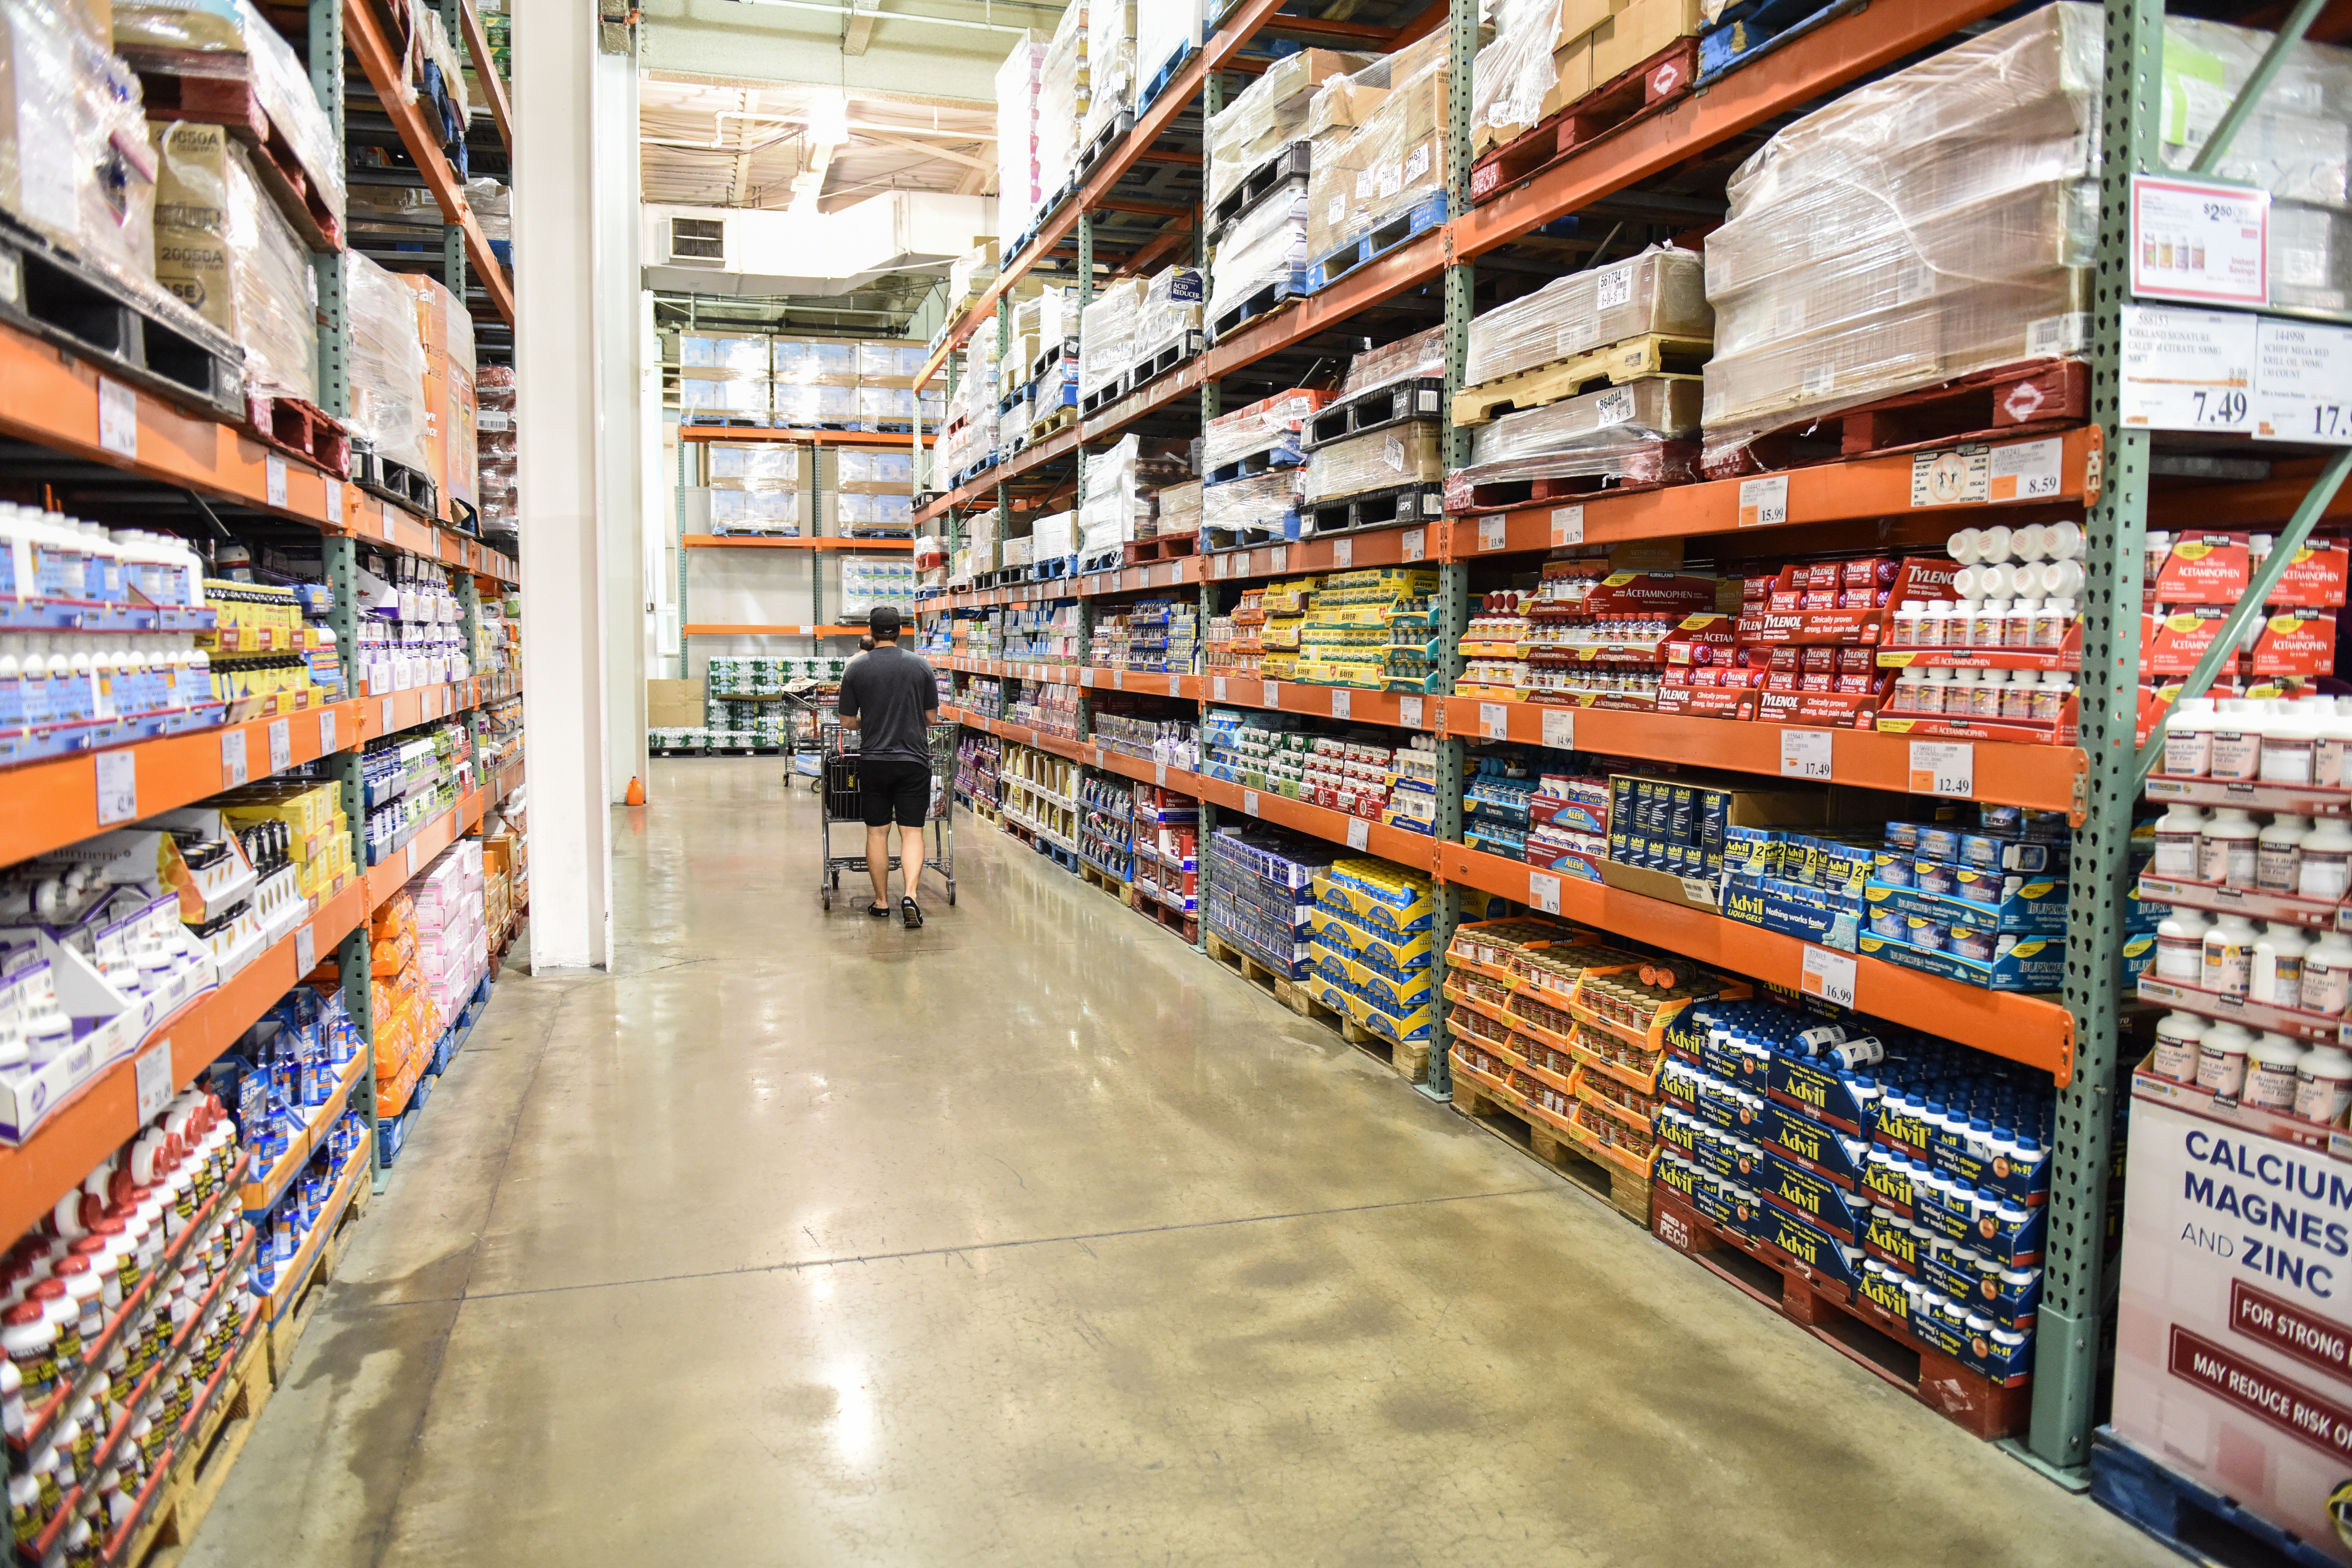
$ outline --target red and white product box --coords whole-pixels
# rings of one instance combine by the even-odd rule
[[[2247,672],[2254,676],[2293,676],[2314,677],[2331,674],[2336,636],[2336,617],[2321,608],[2273,608],[2264,619],[2246,659]]]
[[[2298,550],[2268,596],[2270,605],[2339,608],[2347,603],[2347,578],[2352,578],[2352,555],[2343,540],[2313,540]]]
[[[2141,1072],[2134,1079],[2112,1426],[2120,1437],[2168,1469],[2237,1503],[2342,1563],[2352,1561],[2330,1502],[2352,1479],[2352,1157],[2331,1153],[2329,1130],[2228,1104]]]
[[[2242,596],[2251,584],[2251,556],[2249,537],[2245,532],[2193,531],[2176,534],[2165,554],[2148,553],[2143,593],[2153,603],[2228,604]]]

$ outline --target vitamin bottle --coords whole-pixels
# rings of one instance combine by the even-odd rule
[[[2203,808],[2186,802],[2174,803],[2155,824],[2153,869],[2160,877],[2194,880],[2200,877],[2200,845],[2208,819]]]
[[[2197,1086],[2214,1095],[2234,1097],[2243,1093],[2249,1056],[2255,1040],[2251,1033],[2239,1025],[2219,1021],[2209,1027],[2200,1041]]]
[[[2205,989],[2240,997],[2247,995],[2251,982],[2252,950],[2258,935],[2249,919],[2237,913],[2222,912],[2204,935],[2202,946],[2202,984]]]
[[[2212,733],[2210,746],[2210,776],[2219,780],[2252,781],[2258,774],[2262,736],[2269,717],[2259,702],[2244,699],[2222,700]]]
[[[2303,898],[2331,901],[2343,900],[2352,880],[2352,825],[2342,818],[2329,817],[2318,820],[2300,844],[2296,892]]]
[[[2207,777],[2210,770],[2212,731],[2215,725],[2216,701],[2211,697],[2181,698],[2169,706],[2163,720],[2165,733],[2162,770],[2167,776],[2185,778]]]
[[[2324,932],[2304,956],[2302,977],[2302,1010],[2330,1016],[2342,1015],[2352,1001],[2352,935],[2332,931]]]
[[[2208,1026],[2205,1020],[2195,1015],[2174,1012],[2166,1014],[2158,1023],[2149,1069],[2158,1076],[2185,1084],[2195,1082],[2199,1065],[2200,1046]]]
[[[2202,911],[2187,908],[2178,908],[2158,925],[2154,965],[2158,978],[2194,986],[2203,984],[2203,940],[2212,922]],[[2347,941],[2347,959],[2352,959],[2352,941]]]
[[[2200,879],[2210,883],[2252,889],[2256,886],[2258,868],[2258,830],[2246,810],[2227,806],[2216,808],[2201,835],[2200,856]],[[2352,847],[2352,833],[2347,833],[2347,847]]]
[[[2335,1045],[2319,1045],[2305,1054],[2296,1067],[2296,1087],[2293,1113],[2305,1121],[2329,1126],[2341,1121],[2352,1104],[2352,1055]]]
[[[2283,813],[2263,828],[2258,836],[2256,887],[2263,891],[2291,896],[2295,894],[2298,885],[2302,846],[2314,828],[2312,819]]]
[[[2247,1104],[2280,1112],[2291,1112],[2295,1100],[2298,1066],[2307,1052],[2307,1047],[2282,1035],[2265,1031],[2248,1052],[2246,1079],[2242,1098]]]
[[[2307,931],[2290,921],[2268,921],[2254,944],[2249,994],[2251,1000],[2294,1008],[2299,1005],[2303,963],[2314,942]]]

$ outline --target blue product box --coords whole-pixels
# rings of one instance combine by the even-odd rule
[[[2127,934],[2123,946],[2120,977],[2127,987],[2152,964],[2157,944],[2157,936],[2151,932],[2133,932]]]
[[[1864,1234],[1864,1250],[1907,1277],[1916,1279],[1919,1267],[1918,1240],[1900,1218],[1881,1208],[1874,1208],[1868,1216]]]
[[[2052,1162],[2046,1150],[2042,1159],[2028,1164],[2007,1154],[1990,1154],[1969,1148],[1964,1140],[1939,1141],[1928,1154],[1936,1169],[1976,1187],[1988,1188],[2030,1205],[2047,1201]]]
[[[1921,1258],[1918,1277],[1921,1283],[1945,1295],[1964,1302],[1973,1302],[1977,1287],[1977,1272],[1964,1262],[1958,1259],[1955,1248],[1934,1248]]]
[[[1969,1340],[1963,1306],[1944,1296],[1924,1292],[1916,1301],[1908,1322],[1913,1335],[1931,1348],[1958,1360],[1966,1355]]]
[[[1756,1184],[1764,1200],[1819,1228],[1844,1245],[1859,1247],[1868,1214],[1867,1207],[1852,1192],[1791,1163],[1774,1152],[1767,1151]]]
[[[1709,1129],[1696,1129],[1692,1159],[1700,1169],[1722,1180],[1745,1185],[1749,1184],[1751,1162],[1742,1154],[1732,1136]]]
[[[1934,861],[1957,862],[1959,857],[1960,830],[1948,826],[1920,825],[1916,830],[1915,845],[1916,856]]]
[[[1769,1096],[1852,1136],[1865,1137],[1872,1134],[1871,1118],[1844,1079],[1810,1061],[1776,1053],[1769,1062],[1768,1086]]]
[[[1746,1108],[1740,1099],[1727,1087],[1711,1079],[1701,1078],[1696,1084],[1693,1112],[1699,1120],[1735,1136],[1744,1136]]]
[[[1873,1204],[1894,1210],[1899,1216],[1907,1218],[1915,1203],[1907,1160],[1903,1166],[1874,1161],[1864,1163],[1860,1186]]]
[[[2031,1376],[2034,1342],[2031,1332],[2025,1332],[2022,1343],[2006,1347],[1990,1335],[1972,1331],[1959,1360],[1971,1370],[2005,1387],[2022,1386]]]
[[[1721,909],[1726,918],[1843,951],[1853,952],[1861,926],[1861,900],[1780,878],[1741,878],[1726,884]]]
[[[1935,1189],[1923,1186],[1917,1191],[1914,1212],[1916,1222],[1932,1234],[1949,1238],[2008,1268],[2039,1263],[2045,1232],[2046,1207],[2028,1209],[2022,1221],[2006,1220],[1991,1215],[1979,1217],[1945,1201]]]
[[[2028,1276],[2022,1282],[2012,1282],[2001,1273],[1979,1272],[1971,1299],[1971,1310],[1990,1317],[1998,1327],[2010,1331],[2031,1334],[2035,1325],[2044,1271],[2038,1267],[2022,1271]]]
[[[1740,876],[1771,876],[1780,874],[1783,851],[1782,835],[1777,830],[1734,826],[1727,828],[1723,848],[1724,868]]]
[[[1653,1178],[1659,1188],[1675,1194],[1687,1204],[1692,1200],[1697,1182],[1695,1168],[1686,1161],[1660,1159]]]
[[[1980,833],[1958,835],[1957,859],[1968,865],[1998,871],[2047,875],[2063,878],[2068,868],[2070,858],[2068,846],[2059,842],[2023,840]]]
[[[1690,1199],[1693,1208],[1703,1216],[1726,1229],[1740,1235],[1747,1235],[1749,1219],[1746,1207],[1733,1194],[1726,1183],[1702,1175],[1695,1184]]]
[[[1942,951],[1926,950],[1866,931],[1860,937],[1856,950],[1862,954],[1991,990],[2026,992],[2056,991],[2063,982],[2063,941],[2035,936],[1998,939],[2014,945],[1997,950],[1998,956],[1990,961],[1972,960]]]
[[[1907,1322],[1910,1312],[1909,1298],[1899,1279],[1876,1271],[1864,1270],[1856,1293],[1894,1318]]]
[[[1874,878],[1864,885],[1864,900],[1873,913],[1885,909],[1904,919],[2000,934],[2035,934],[2063,937],[2067,923],[2067,884],[2009,877],[2005,893],[1989,873],[1967,872],[1966,890],[1944,896],[1924,893],[1913,886],[1886,883]],[[1871,930],[1884,937],[1886,929],[1874,919]]]
[[[1687,1113],[1664,1114],[1663,1109],[1655,1122],[1658,1143],[1688,1158],[1694,1155],[1697,1141],[1697,1131]]]
[[[1861,1255],[1822,1228],[1778,1207],[1768,1207],[1759,1236],[1819,1274],[1852,1289],[1858,1287],[1861,1269]]]
[[[1916,853],[1920,825],[1908,822],[1889,822],[1885,826],[1884,842],[1888,850],[1899,852],[1906,858]]]
[[[1866,1162],[1857,1161],[1837,1131],[1778,1101],[1768,1102],[1759,1126],[1760,1140],[1769,1151],[1822,1175],[1850,1191],[1860,1191]]]

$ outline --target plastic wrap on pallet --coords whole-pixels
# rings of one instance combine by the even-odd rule
[[[1292,468],[1255,475],[1203,488],[1201,500],[1201,526],[1204,528],[1271,530],[1282,532],[1296,511],[1299,498],[1298,484],[1302,470]],[[1163,535],[1173,531],[1162,528]]]
[[[1367,394],[1409,381],[1445,375],[1445,329],[1441,325],[1353,356],[1336,403],[1346,403]]]
[[[1717,329],[1706,294],[1707,265],[1697,253],[1667,246],[1653,247],[1626,260],[1563,276],[1534,292],[1475,318],[1468,333],[1465,384],[1475,386],[1649,332],[1706,338]]]
[[[1106,450],[1087,455],[1083,499],[1090,500],[1115,494],[1134,498],[1138,486],[1138,470],[1140,460],[1140,437],[1130,433]]]
[[[1040,78],[1037,121],[1040,212],[1071,179],[1080,146],[1079,127],[1088,103],[1087,89],[1087,0],[1072,0],[1065,8],[1047,48]]]
[[[1306,139],[1308,110],[1318,90],[1326,81],[1364,68],[1380,57],[1366,54],[1311,48],[1298,51],[1276,61],[1210,121],[1204,204],[1212,209],[1253,172],[1289,143]]]
[[[789,385],[779,383],[772,389],[772,406],[778,428],[804,428],[815,426],[845,424],[856,418],[856,391],[854,387],[833,385]],[[681,382],[681,391],[692,383]]]
[[[773,340],[771,360],[772,379],[780,384],[813,386],[855,387],[857,381],[856,344],[839,340],[802,340],[780,338]],[[687,340],[681,336],[681,363],[686,364],[684,345]]]
[[[1135,55],[1139,93],[1203,42],[1204,7],[1202,0],[1135,0]]]
[[[1299,437],[1308,419],[1331,401],[1326,391],[1295,388],[1211,419],[1204,429],[1202,462],[1204,474],[1213,476],[1221,468],[1261,453],[1284,451],[1294,459],[1300,456]]]
[[[1448,154],[1447,29],[1442,28],[1317,93],[1308,121],[1317,131],[1309,185],[1307,244],[1309,256],[1320,259],[1349,239],[1444,194]]]
[[[1205,313],[1212,321],[1269,285],[1291,281],[1305,263],[1307,253],[1307,196],[1294,185],[1279,187],[1239,217],[1221,239],[1211,274],[1211,294]]]
[[[1025,232],[1036,212],[1039,196],[1038,93],[1047,46],[1034,30],[1013,45],[996,74],[999,232],[1008,238]]]
[[[1572,397],[1549,405],[1508,414],[1472,430],[1471,459],[1456,479],[1471,485],[1539,479],[1589,477],[1678,482],[1697,477],[1688,458],[1663,453],[1666,442],[1692,442],[1699,433],[1700,384],[1690,378],[1651,377]]]
[[[1087,557],[1115,548],[1138,537],[1139,518],[1150,518],[1148,503],[1139,503],[1131,494],[1113,493],[1083,503],[1076,514],[1078,535],[1076,552]]]
[[[2340,312],[2352,308],[2352,215],[2290,202],[2274,202],[2271,211],[2269,263],[2272,307],[2278,310]]]
[[[862,384],[856,391],[857,416],[859,420],[889,423],[911,423],[915,410],[915,394],[909,389]]]
[[[1187,333],[1202,329],[1206,285],[1200,270],[1188,267],[1171,267],[1150,278],[1136,316],[1130,363],[1139,363],[1184,341]]]
[[[0,207],[78,256],[150,296],[162,297],[155,285],[152,225],[155,166],[144,127],[140,83],[87,26],[87,13],[68,2],[61,8],[43,0],[0,0]]]
[[[316,285],[307,248],[258,183],[245,150],[221,126],[175,121],[150,126],[158,163],[156,221],[156,280],[244,347],[246,384],[250,392],[317,404]]]
[[[787,528],[797,534],[800,517],[800,494],[785,481],[756,479],[738,481],[734,488],[712,488],[706,491],[709,521],[715,531],[777,531]]]
[[[911,529],[911,496],[887,494],[842,494],[834,498],[835,520],[845,532],[871,533],[902,533]]]
[[[1416,421],[1335,442],[1311,454],[1301,481],[1301,495],[1308,503],[1345,498],[1415,483],[1442,481],[1445,474],[1439,425],[1433,421]]]
[[[913,477],[913,458],[911,453],[844,448],[838,453],[835,489],[847,493],[894,493],[909,489]]]
[[[170,59],[159,67],[167,74],[195,76],[216,75],[247,80],[275,131],[283,137],[307,179],[339,223],[345,211],[344,153],[312,86],[308,68],[251,0],[209,0],[204,5],[125,4],[112,8],[112,45],[142,64],[142,50],[170,51]]]
[[[1853,93],[1781,131],[1732,176],[1730,219],[1707,240],[1707,294],[1717,313],[1717,353],[1707,366],[1705,418],[1708,458],[1729,456],[1769,429],[2009,363],[2078,350],[2084,341],[2088,261],[2095,235],[2104,23],[2095,6],[2060,3],[1989,32]]]
[[[2291,51],[2251,115],[2242,124],[2215,168],[2203,177],[2260,186],[2278,200],[2343,209],[2352,197],[2352,50],[2303,42]],[[2167,17],[2164,42],[2162,157],[2168,167],[2185,172],[2194,163],[2212,129],[2263,57],[2274,34],[2188,17]]]
[[[1109,284],[1082,309],[1079,332],[1081,364],[1078,386],[1080,398],[1089,398],[1098,390],[1118,381],[1135,362],[1135,331],[1147,288],[1145,279],[1129,277]]]
[[[1040,516],[1034,522],[1030,536],[1033,548],[1032,563],[1041,563],[1052,558],[1076,553],[1076,513],[1071,510]]]
[[[687,379],[730,379],[765,380],[771,377],[771,340],[762,336],[719,336],[681,333],[677,342],[681,373],[704,373]]]
[[[510,185],[487,176],[467,179],[465,188],[467,203],[486,240],[496,243],[509,243],[511,239],[511,213],[512,193]]]
[[[424,401],[425,354],[418,337],[414,297],[391,273],[354,250],[344,254],[350,409],[342,423],[353,436],[368,442],[379,457],[424,471],[430,468],[425,448],[426,420]],[[761,393],[764,411],[765,384],[683,382],[681,390],[699,385],[719,391],[751,386]]]
[[[751,489],[754,482],[796,481],[800,479],[799,447],[791,444],[771,443],[735,445],[711,442],[704,447],[707,480],[713,488]]]
[[[1079,128],[1079,148],[1086,148],[1123,112],[1133,109],[1138,87],[1136,41],[1137,20],[1135,0],[1088,0],[1086,45],[1088,98]]]
[[[1196,479],[1163,486],[1153,494],[1154,510],[1150,533],[1157,536],[1178,536],[1197,533],[1202,522],[1204,485]]]
[[[1496,32],[1493,41],[1479,50],[1475,58],[1471,130],[1475,153],[1514,141],[1559,108],[1560,71],[1553,58],[1560,22],[1560,0],[1499,0],[1494,10]]]

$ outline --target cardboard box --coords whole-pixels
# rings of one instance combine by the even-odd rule
[[[706,683],[698,679],[650,679],[646,682],[648,728],[698,728],[704,723],[706,711]]]
[[[1701,0],[1612,0],[1612,15],[1591,30],[1592,72],[1595,84],[1604,84],[1640,66],[1683,37],[1696,36],[1703,23]]]

